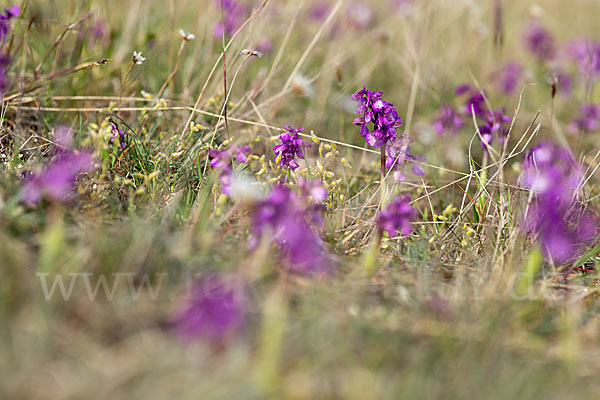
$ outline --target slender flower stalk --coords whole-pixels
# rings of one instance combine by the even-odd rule
[[[192,40],[196,37],[192,34],[187,33],[180,29],[180,35],[182,38],[182,40],[176,56],[176,61],[175,65],[173,69],[159,90],[156,96],[157,98],[161,97],[163,93],[178,71],[180,66],[181,58],[182,53],[187,42]]]
[[[128,78],[132,70],[135,65],[141,65],[147,58],[143,57],[141,52],[134,51],[128,69],[121,82],[121,85],[117,110],[117,112],[120,110],[121,106],[124,88]]]

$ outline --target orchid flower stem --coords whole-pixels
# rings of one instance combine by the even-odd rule
[[[482,161],[482,170],[479,181],[480,183],[479,191],[480,193],[478,200],[481,213],[480,219],[483,220],[485,217],[484,212],[485,214],[486,200],[484,194],[485,187],[487,186],[487,174],[488,154],[484,153]]]
[[[124,77],[121,83],[120,93],[119,96],[119,100],[117,108],[119,111],[121,108],[121,106],[124,89],[125,86],[128,78],[135,64],[136,63],[132,60]]]
[[[386,154],[385,149],[386,151],[386,146],[385,144],[380,148],[381,156],[380,160],[381,174],[381,184],[383,185],[386,173]]]
[[[377,229],[376,234],[371,245],[369,249],[366,253],[364,258],[363,267],[364,272],[368,276],[372,276],[376,272],[377,268],[377,262],[382,239],[382,231],[379,229]]]

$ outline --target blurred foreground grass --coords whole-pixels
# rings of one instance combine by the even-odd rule
[[[369,27],[352,28],[347,12],[353,2],[325,2],[340,11],[326,23],[308,16],[313,2],[269,1],[238,35],[227,52],[230,141],[250,145],[257,159],[248,169],[256,176],[261,156],[272,159],[271,139],[286,122],[318,135],[308,161],[330,191],[323,235],[339,267],[333,277],[314,279],[284,274],[271,247],[248,250],[248,220],[243,207],[220,196],[216,178],[206,164],[208,144],[222,144],[228,137],[219,115],[223,102],[222,67],[207,81],[212,67],[219,60],[222,43],[212,35],[221,12],[213,1],[28,1],[14,33],[10,94],[22,92],[40,62],[39,77],[84,63],[107,59],[108,63],[45,82],[41,88],[5,104],[2,118],[0,182],[0,399],[107,398],[201,398],[378,399],[385,398],[496,399],[517,398],[596,398],[600,390],[596,375],[600,367],[597,275],[595,271],[564,279],[556,267],[535,262],[535,245],[517,234],[517,210],[527,197],[498,178],[483,208],[460,215],[447,206],[459,206],[468,181],[482,178],[471,173],[482,149],[467,150],[473,134],[439,138],[430,127],[440,105],[452,98],[456,84],[475,81],[485,85],[499,65],[510,59],[528,57],[521,47],[521,32],[532,11],[530,2],[503,1],[504,46],[493,48],[493,2],[415,0],[394,13],[386,2],[371,1],[376,19]],[[385,239],[374,277],[361,275],[363,256],[370,244],[377,189],[379,155],[364,150],[364,143],[352,121],[354,109],[348,95],[365,85],[384,91],[402,113],[406,128],[415,138],[415,154],[426,154],[428,166],[424,181],[413,177],[393,190],[417,194],[420,219],[411,238]],[[172,330],[172,314],[184,301],[193,276],[228,272],[244,277],[249,315],[243,332],[220,343],[182,341]],[[98,173],[80,179],[77,200],[64,205],[48,202],[32,208],[21,204],[23,175],[42,166],[54,147],[53,127],[70,126],[77,145],[92,148],[103,157]],[[597,150],[597,134],[572,139],[563,133],[577,106],[573,98],[552,98],[542,67],[530,61],[522,97],[489,92],[490,102],[512,112],[519,105],[514,142],[523,136],[539,109],[537,136],[568,143],[589,162]],[[533,9],[559,39],[593,34],[600,5],[591,1],[560,2],[548,0]],[[136,133],[127,152],[107,146],[103,131],[111,127],[108,117]],[[110,300],[102,291],[91,301],[81,274],[88,274],[93,288],[101,275],[125,274]],[[69,300],[63,300],[59,286],[48,301],[41,282],[52,284],[54,277],[76,278]],[[274,47],[260,58],[240,54],[241,49],[254,49],[267,39]],[[520,158],[513,157],[504,168],[507,180],[517,177]],[[267,189],[281,176],[271,168],[258,178]],[[147,57],[143,65],[130,65],[134,49]],[[197,36],[182,46],[179,28]],[[202,91],[198,111],[187,126],[191,108]],[[521,276],[529,259],[533,276]],[[585,95],[590,103],[597,98],[592,90]],[[595,198],[594,177],[588,198]]]

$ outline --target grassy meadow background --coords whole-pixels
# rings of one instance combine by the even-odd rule
[[[551,32],[558,47],[577,37],[598,38],[599,1],[363,0],[373,17],[364,25],[356,1],[248,0],[236,35],[214,36],[222,14],[218,0],[143,0],[53,1],[29,0],[19,4],[22,15],[14,19],[1,51],[10,55],[0,119],[0,399],[414,399],[538,399],[597,398],[600,391],[600,308],[594,242],[566,263],[542,261],[536,238],[522,231],[521,219],[531,193],[519,182],[524,154],[537,143],[550,140],[570,149],[589,174],[580,196],[594,215],[598,207],[596,165],[600,131],[570,133],[569,128],[583,104],[600,101],[595,82],[579,79],[574,64],[559,65],[573,76],[573,91],[554,95],[549,72],[556,66],[538,61],[523,44],[523,32],[534,19]],[[289,274],[274,247],[264,242],[250,249],[252,198],[284,180],[294,186],[302,174],[323,181],[328,193],[321,236],[334,272],[327,276]],[[379,150],[368,147],[353,122],[356,105],[349,97],[364,86],[384,92],[384,98],[396,106],[415,155],[424,155],[425,175],[381,183]],[[186,304],[194,279],[211,274],[234,276],[244,289],[245,326],[222,340],[180,338],[172,317]],[[455,135],[440,135],[432,128],[443,103],[462,108],[454,89],[465,82],[483,90],[493,109],[503,107],[514,120],[506,149],[485,157],[472,119]],[[22,202],[27,177],[44,169],[57,152],[57,128],[68,127],[73,135],[73,147],[93,153],[97,167],[78,177],[74,196],[63,202],[46,199],[34,205]],[[376,253],[376,218],[385,198],[381,193],[409,195],[417,212],[411,236],[384,237]],[[249,160],[234,168],[243,176],[231,197],[222,195],[217,171],[209,166],[209,151],[232,144],[251,147]],[[94,287],[100,275],[126,274],[110,300],[101,292],[92,300],[80,282],[65,301],[58,290],[48,300],[41,281],[87,273]],[[313,143],[299,169],[290,173],[276,166],[273,149],[285,124],[304,129],[304,140]],[[503,93],[497,81],[500,69],[512,59],[522,65],[523,72],[512,94]],[[127,147],[112,146],[109,139],[113,123],[127,131]],[[224,93],[222,53],[226,46],[226,97]],[[144,63],[132,63],[133,51],[143,53]],[[324,15],[316,15],[316,3],[326,4]],[[180,29],[196,37],[184,41]],[[262,58],[248,54],[259,49]]]

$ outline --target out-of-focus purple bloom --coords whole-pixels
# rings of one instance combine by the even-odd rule
[[[354,27],[359,29],[363,29],[368,27],[373,24],[375,18],[374,13],[372,7],[365,3],[354,3],[350,4],[346,12],[349,24]]]
[[[109,32],[107,31],[105,22],[101,20],[97,20],[89,29],[89,41],[88,46],[92,47],[97,44],[106,47],[109,45],[109,41],[110,37]]]
[[[466,84],[467,83],[459,85],[455,89],[455,94],[456,96],[460,96],[464,94],[473,90],[472,86],[470,84]]]
[[[84,152],[77,152],[73,150],[73,133],[68,127],[60,127],[54,130],[54,140],[56,147],[54,158],[43,170],[30,176],[25,183],[23,188],[22,197],[23,202],[31,206],[36,205],[45,198],[56,201],[61,202],[70,200],[74,192],[74,187],[77,177],[82,173],[91,171],[94,166],[94,160],[91,154]]]
[[[536,21],[531,21],[525,29],[524,38],[526,48],[537,58],[541,61],[547,61],[553,59],[556,51],[554,39],[550,33]]]
[[[587,78],[600,74],[600,43],[587,38],[577,39],[567,44],[567,53],[577,64],[581,73]]]
[[[582,246],[587,244],[596,236],[596,221],[577,199],[577,195],[583,176],[582,167],[575,160],[568,150],[548,141],[534,147],[525,157],[523,168],[522,183],[536,194],[534,201],[529,209],[524,222],[526,232],[539,236],[540,242],[547,257],[557,262],[564,262],[575,256]]]
[[[477,116],[483,115],[487,110],[487,106],[485,100],[484,94],[478,91],[473,91],[467,100],[465,104],[465,108],[468,115],[472,115],[473,112]]]
[[[562,95],[566,96],[570,95],[573,89],[573,81],[570,75],[560,69],[553,72],[551,79],[552,81],[556,80],[558,92]]]
[[[397,112],[393,104],[387,102],[382,99],[383,92],[372,91],[363,86],[363,89],[351,96],[352,100],[357,101],[358,105],[356,113],[362,115],[353,121],[353,124],[361,127],[361,136],[363,136],[368,144],[376,148],[381,147],[396,138],[396,128],[402,125],[402,121]],[[372,123],[372,129],[368,126]]]
[[[237,146],[233,145],[228,148],[224,150],[209,150],[209,157],[211,157],[210,165],[214,168],[223,170],[227,169],[231,169],[231,161],[235,158],[237,162],[244,163],[247,161],[247,156],[251,150],[249,146]]]
[[[33,206],[37,204],[45,197],[52,200],[61,202],[68,201],[73,194],[74,185],[79,174],[90,171],[93,167],[93,157],[87,153],[77,153],[70,151],[62,151],[56,159],[47,166],[44,170],[28,179],[24,186],[22,197],[23,201],[28,205]]]
[[[323,217],[326,207],[322,202],[327,199],[328,193],[321,181],[317,180],[311,181],[304,178],[300,177],[297,184],[301,197],[306,200],[309,204],[305,209],[305,214],[308,215],[310,223],[317,226],[322,226],[324,222]]]
[[[310,148],[311,144],[303,141],[298,134],[304,130],[304,128],[298,129],[294,129],[288,125],[284,125],[285,132],[279,136],[281,143],[275,146],[273,150],[277,155],[278,165],[282,167],[286,166],[291,169],[294,170],[300,166],[295,159],[297,155],[300,159],[304,159],[304,148]]]
[[[413,1],[414,0],[390,0],[390,3],[394,6],[400,9],[404,9],[412,5]]]
[[[3,55],[0,55],[0,95],[2,95],[7,86],[6,72],[11,60],[7,56]]]
[[[580,112],[578,117],[574,119],[569,128],[571,133],[577,133],[581,131],[586,132],[592,132],[597,131],[599,127],[600,117],[600,106],[593,104],[585,104],[580,107]]]
[[[186,305],[177,312],[173,320],[174,327],[181,338],[185,340],[199,339],[206,339],[214,341],[221,341],[242,329],[245,322],[245,298],[242,290],[237,284],[237,279],[215,276],[209,276],[197,282]]]
[[[313,202],[318,203],[323,201],[327,198],[328,194],[322,182],[317,180],[311,181],[304,178],[300,176],[298,183],[298,187],[300,191],[305,198],[310,198]]]
[[[486,113],[487,107],[484,94],[469,84],[462,84],[455,88],[455,94],[458,98],[458,96],[467,95],[467,98],[465,102],[465,110],[466,114],[471,116],[473,112],[476,116],[480,116]]]
[[[408,134],[404,133],[394,140],[390,141],[386,149],[387,153],[387,156],[385,165],[387,170],[392,170],[394,179],[397,182],[402,182],[405,178],[404,169],[409,162],[413,162],[412,169],[413,175],[420,176],[425,175],[425,170],[417,163],[414,161],[421,161],[425,160],[425,156],[415,156],[411,154],[410,144],[411,138]]]
[[[243,4],[238,0],[223,0],[224,21],[220,21],[216,23],[213,30],[213,34],[215,38],[219,38],[223,36],[223,24],[225,29],[225,34],[232,36],[234,34],[244,21],[248,13],[248,7]],[[221,0],[216,0],[216,3],[219,10],[221,9]]]
[[[220,171],[220,181],[222,188],[222,193],[231,196],[231,185],[233,182],[233,174],[232,161],[235,157],[236,162],[245,163],[247,160],[247,156],[251,150],[249,146],[237,146],[233,145],[224,150],[209,150],[210,166]]]
[[[505,108],[501,108],[495,111],[490,111],[487,113],[486,124],[478,126],[481,136],[481,144],[485,151],[488,145],[491,145],[494,137],[497,137],[499,143],[503,144],[509,132],[509,125],[512,120],[511,116],[505,115]]]
[[[251,243],[251,248],[256,246],[259,240],[265,233],[269,232],[273,241],[279,245],[288,270],[294,273],[306,275],[323,274],[331,271],[331,265],[328,259],[321,240],[312,228],[310,222],[314,220],[314,203],[308,204],[285,186],[280,185],[273,188],[267,199],[256,205],[253,215],[253,235]]]
[[[387,231],[390,237],[396,236],[399,233],[405,236],[411,235],[412,227],[411,223],[416,217],[417,211],[410,206],[411,200],[409,195],[398,196],[387,206],[385,210],[381,211],[377,219],[377,226],[382,231]]]
[[[453,135],[456,135],[461,128],[463,127],[464,123],[461,115],[456,112],[452,106],[448,105],[442,105],[440,108],[440,113],[438,117],[434,122],[433,127],[436,132],[441,135],[449,132]]]
[[[20,15],[20,8],[15,5],[4,10],[4,13],[0,13],[0,46],[2,45],[6,38],[10,30],[10,20]],[[7,54],[3,53],[0,57],[0,96],[2,95],[7,86],[6,73],[11,61]]]
[[[268,38],[263,38],[255,47],[255,49],[260,52],[264,54],[268,54],[272,52],[273,48],[273,44],[271,40]]]
[[[515,90],[520,79],[522,74],[522,68],[520,64],[515,61],[508,61],[504,66],[502,70],[499,75],[499,83],[500,87],[504,93],[508,95],[512,94]]]
[[[4,41],[8,34],[10,30],[10,20],[20,15],[20,9],[18,5],[14,5],[5,9],[4,13],[0,14],[0,41]]]
[[[328,2],[326,1],[320,1],[315,3],[311,6],[309,10],[309,14],[310,18],[316,20],[320,21],[324,20],[327,16],[330,10],[330,6]]]

